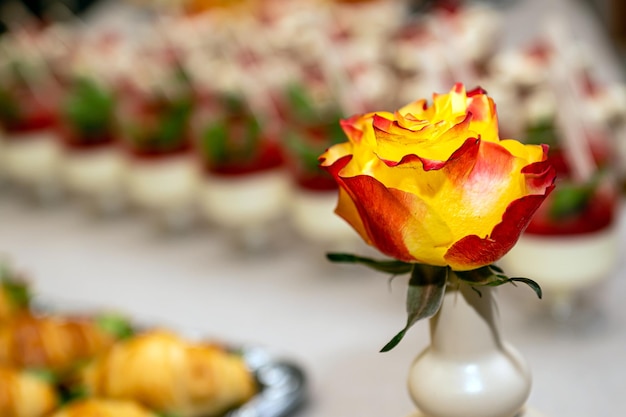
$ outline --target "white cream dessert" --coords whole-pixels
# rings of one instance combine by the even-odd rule
[[[197,189],[199,182],[199,175],[198,168],[194,160],[187,154],[148,159],[134,158],[131,165],[126,174],[126,186],[129,198],[136,205],[143,208],[160,211],[164,211],[193,206],[196,198]]]
[[[619,244],[619,235],[617,227],[613,226],[593,233],[577,235],[548,236],[534,235],[522,235],[513,249],[498,262],[508,276],[516,276],[527,277],[536,281],[547,291],[555,292],[572,291],[587,287],[608,277],[617,263]]]
[[[337,191],[309,191],[302,189],[298,189],[294,191],[293,196],[290,202],[290,217],[293,227],[298,234],[309,241],[341,245],[342,244],[349,244],[358,240],[358,235],[347,222],[335,214],[334,210],[337,204]]]
[[[290,196],[290,183],[289,178],[283,169],[271,169],[273,170],[260,171],[250,175],[228,176],[205,174],[200,193],[200,208],[208,220],[224,227],[241,228],[258,226],[278,218],[285,212]]]
[[[62,162],[62,153],[60,143],[55,132],[51,130],[42,130],[23,133],[6,133],[1,157],[3,168],[9,180],[23,186],[39,188],[51,185],[58,186],[59,175]]]
[[[70,152],[66,153],[63,168],[63,178],[66,185],[69,190],[78,194],[92,197],[96,197],[104,195],[119,195],[122,191],[125,172],[127,168],[126,160],[120,150],[112,146],[108,146],[93,150]]]

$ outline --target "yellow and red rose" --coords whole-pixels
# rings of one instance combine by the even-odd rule
[[[555,171],[547,161],[547,146],[525,145],[515,140],[499,138],[496,107],[492,99],[481,88],[467,92],[462,84],[456,84],[448,94],[435,94],[430,105],[423,99],[410,104],[393,113],[381,112],[358,115],[341,122],[349,141],[329,148],[320,158],[321,166],[333,175],[340,188],[336,213],[350,223],[368,244],[375,246],[383,253],[398,260],[451,268],[460,271],[476,269],[496,262],[512,248],[539,206],[554,187]]]

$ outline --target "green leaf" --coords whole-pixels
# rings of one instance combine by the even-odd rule
[[[357,256],[352,254],[340,253],[328,253],[326,256],[329,261],[337,263],[348,263],[361,264],[377,271],[389,273],[396,275],[405,274],[411,272],[414,264],[404,262],[396,260],[376,260],[369,258]]]
[[[121,315],[114,313],[100,314],[96,318],[96,323],[101,329],[115,337],[116,339],[121,340],[129,338],[134,334],[134,330],[131,324],[127,318]]]
[[[387,352],[394,348],[403,338],[410,327],[420,320],[433,316],[440,309],[443,299],[449,271],[447,267],[440,267],[421,264],[414,264],[411,273],[407,295],[406,307],[407,309],[407,321],[405,327],[386,344],[381,350],[381,352]]]

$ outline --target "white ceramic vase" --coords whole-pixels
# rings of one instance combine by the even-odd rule
[[[419,411],[410,417],[517,417],[534,415],[524,409],[531,387],[531,374],[525,361],[515,349],[503,340],[499,329],[494,287],[477,287],[478,292],[467,284],[460,283],[454,274],[451,278],[440,310],[430,321],[431,344],[417,357],[410,368],[408,382],[409,393]]]

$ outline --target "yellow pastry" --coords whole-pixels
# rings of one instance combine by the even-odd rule
[[[170,413],[180,417],[205,417],[219,415],[228,409],[244,403],[256,393],[256,384],[253,376],[240,356],[229,352],[218,346],[191,343],[168,331],[156,330],[150,331],[118,343],[105,354],[97,358],[84,368],[81,375],[81,380],[88,393],[97,397],[132,399],[162,413]]]
[[[155,413],[133,401],[102,399],[88,398],[90,399],[80,400],[72,403],[54,413],[49,417],[159,417]]]
[[[27,313],[23,313],[0,325],[0,365],[7,365],[23,368],[44,368],[57,373],[67,371],[77,364],[107,350],[115,341],[114,337],[99,326],[94,320],[86,318],[74,318],[55,316],[40,316]]]
[[[31,374],[12,368],[0,367],[0,416],[5,417],[41,417],[46,416],[57,407],[58,401],[56,392],[51,384]]]

